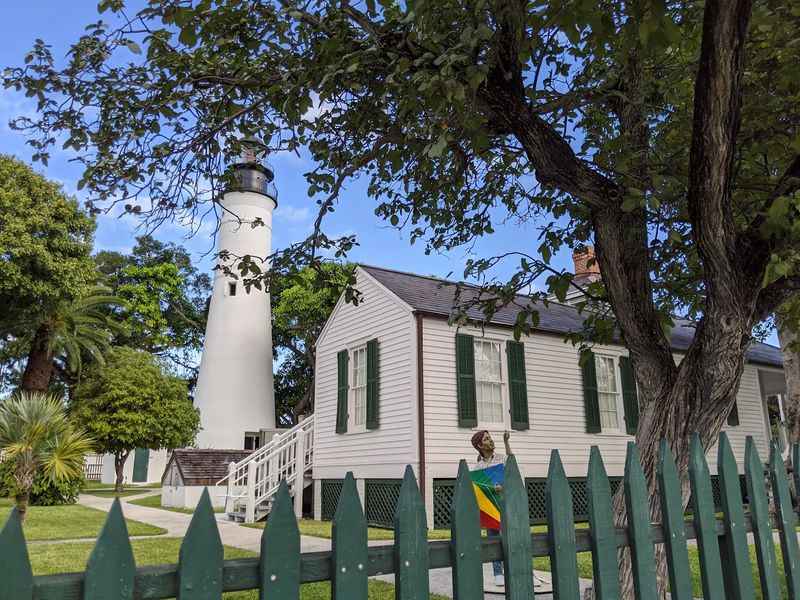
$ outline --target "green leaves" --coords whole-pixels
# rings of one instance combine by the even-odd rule
[[[102,367],[96,365],[86,371],[74,394],[74,403],[71,408],[74,418],[81,423],[96,441],[101,452],[118,453],[140,447],[151,449],[185,447],[192,444],[199,427],[199,414],[190,402],[185,381],[164,372],[153,356],[133,349],[121,347],[113,350]]]

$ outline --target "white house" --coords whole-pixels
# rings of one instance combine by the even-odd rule
[[[192,509],[196,507],[204,489],[208,488],[213,507],[224,507],[226,488],[216,486],[218,482],[228,474],[229,465],[245,459],[252,451],[245,450],[182,449],[173,451],[163,473],[161,499],[162,506]]]
[[[626,446],[637,423],[638,405],[627,350],[621,345],[594,347],[594,360],[581,368],[578,349],[563,340],[565,332],[580,329],[583,318],[574,307],[554,303],[538,307],[540,321],[534,333],[516,342],[512,330],[519,308],[510,306],[499,311],[488,325],[449,326],[456,283],[377,267],[357,267],[357,287],[364,296],[357,307],[340,299],[317,342],[316,387],[313,465],[315,519],[332,517],[345,472],[354,472],[369,522],[390,525],[404,467],[411,463],[423,490],[430,526],[446,526],[459,459],[476,457],[469,440],[476,429],[488,429],[500,444],[503,430],[512,430],[511,445],[527,482],[533,518],[544,508],[544,482],[551,448],[558,448],[574,490],[576,514],[585,509],[584,483],[590,446],[599,445],[610,477],[623,475]],[[749,353],[735,409],[726,428],[738,459],[743,459],[745,437],[752,434],[763,457],[767,456],[772,406],[779,403],[785,388],[780,349],[764,344],[754,344]],[[674,329],[671,340],[677,359],[692,341],[693,330],[686,321]],[[483,317],[477,310],[472,315],[477,323]],[[517,303],[530,302],[521,296]]]

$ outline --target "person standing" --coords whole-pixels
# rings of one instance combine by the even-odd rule
[[[471,439],[472,446],[477,450],[479,456],[474,469],[483,469],[495,465],[500,464],[504,465],[508,455],[512,454],[510,446],[510,431],[505,431],[503,437],[506,455],[496,453],[494,440],[487,430],[482,430],[475,433]],[[496,587],[504,588],[504,582],[503,561],[493,561],[492,565],[494,578],[494,583]],[[487,537],[499,537],[500,531],[496,529],[487,529]],[[497,485],[495,488],[497,492],[502,492],[502,485]]]

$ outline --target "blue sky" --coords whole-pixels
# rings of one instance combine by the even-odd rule
[[[326,218],[326,232],[333,237],[346,234],[356,234],[360,245],[350,255],[351,260],[426,274],[461,278],[465,261],[471,252],[490,256],[499,252],[522,249],[531,252],[538,246],[536,231],[529,227],[523,229],[513,224],[497,224],[495,235],[478,240],[473,246],[444,254],[424,255],[424,244],[409,245],[407,234],[396,230],[374,215],[375,202],[365,195],[366,182],[354,180],[345,191],[335,213]],[[51,44],[56,57],[63,57],[69,46],[82,32],[86,24],[97,20],[96,1],[84,0],[66,4],[55,0],[34,0],[26,3],[12,3],[4,8],[4,18],[0,24],[0,67],[19,65],[37,37]],[[276,249],[303,238],[310,232],[317,205],[306,193],[306,184],[302,174],[311,168],[312,164],[308,157],[287,154],[271,155],[270,161],[275,170],[280,203],[274,218],[273,245]],[[31,153],[20,134],[9,129],[8,121],[11,117],[36,111],[33,102],[12,91],[0,90],[0,151],[29,161]],[[126,252],[133,246],[138,224],[131,216],[104,215],[99,218],[96,244],[98,248]],[[181,243],[188,248],[201,268],[211,270],[213,243],[208,233],[212,228],[210,222],[194,237],[188,238],[186,230],[179,226],[163,226],[154,233],[157,238]],[[34,167],[51,179],[61,182],[68,193],[77,195],[76,183],[80,175],[79,166],[70,162],[71,155],[55,146],[48,168],[38,164]],[[556,260],[556,266],[571,267],[569,253],[565,251]],[[499,277],[511,271],[510,265],[497,271]]]

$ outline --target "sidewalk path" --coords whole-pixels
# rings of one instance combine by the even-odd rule
[[[191,515],[155,508],[131,504],[130,501],[159,493],[151,492],[120,498],[125,517],[163,528],[167,531],[165,537],[184,537],[191,519]],[[222,544],[259,553],[260,549],[262,530],[242,526],[226,519],[223,515],[219,515],[217,521]],[[430,570],[429,580],[431,593],[453,598],[451,568]],[[301,535],[301,552],[330,551],[332,542],[328,539]],[[88,494],[82,494],[78,501],[81,505],[109,512],[114,498],[92,496]],[[484,581],[488,582],[492,581],[491,564],[487,562],[484,566]],[[499,600],[503,598],[503,594],[485,593],[485,600]],[[370,546],[392,544],[391,540],[369,541]],[[375,577],[393,584],[394,574]],[[581,580],[581,592],[591,584],[590,580]],[[536,598],[549,599],[551,595],[541,595],[537,594]],[[548,578],[549,573],[538,573]],[[151,539],[155,536],[147,536]]]

